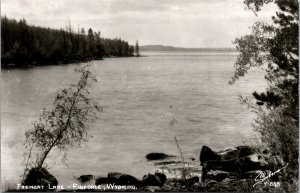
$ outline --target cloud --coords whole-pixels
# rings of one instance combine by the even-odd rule
[[[250,11],[245,9],[244,4],[239,0],[60,0],[56,1],[42,0],[2,0],[2,14],[17,19],[25,18],[29,24],[57,28],[61,28],[68,24],[69,19],[74,28],[81,27],[87,28],[91,27],[96,30],[101,30],[103,36],[112,37],[121,37],[133,44],[138,39],[143,44],[152,44],[156,43],[189,47],[214,46],[218,46],[222,47],[231,46],[231,41],[236,37],[243,35],[249,31],[248,27],[254,22],[258,20],[271,22],[271,15],[274,15],[276,9],[274,5],[267,5],[259,14],[258,18]]]

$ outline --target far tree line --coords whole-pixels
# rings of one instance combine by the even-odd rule
[[[102,38],[100,31],[94,31],[90,27],[87,31],[83,28],[74,30],[70,23],[63,29],[58,30],[54,29],[28,25],[25,19],[18,21],[14,19],[10,19],[5,16],[1,18],[1,67],[7,67],[11,65],[15,67],[27,67],[31,65],[39,65],[58,64],[79,62],[83,62],[95,59],[101,59],[104,57],[125,57],[134,56],[136,47],[138,50],[138,45],[134,46],[130,45],[125,41],[118,38],[112,39],[106,38]]]

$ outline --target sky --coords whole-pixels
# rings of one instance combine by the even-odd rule
[[[273,4],[266,5],[257,16],[251,11],[246,9],[243,0],[1,0],[1,15],[18,20],[24,18],[28,24],[39,26],[49,27],[58,29],[63,28],[70,22],[75,30],[82,27],[86,29],[91,28],[95,31],[100,31],[102,37],[115,38],[121,38],[134,45],[137,39],[140,45],[152,45],[156,44],[163,45],[183,47],[235,47],[232,43],[234,39],[250,32],[249,28],[254,22],[258,21],[271,22],[271,16],[275,14],[276,6]]]

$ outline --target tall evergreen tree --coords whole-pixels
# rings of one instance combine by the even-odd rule
[[[139,47],[138,41],[136,41],[135,49],[135,53],[138,58],[140,56]]]

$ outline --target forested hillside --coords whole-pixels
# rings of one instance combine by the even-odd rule
[[[75,30],[70,24],[60,30],[40,27],[28,25],[24,19],[17,21],[13,19],[9,19],[6,17],[1,17],[1,67],[7,67],[11,66],[18,67],[27,67],[31,65],[44,65],[53,64],[70,63],[93,60],[94,59],[101,59],[104,57],[112,57],[110,56],[122,57],[133,56],[134,51],[134,47],[129,45],[126,41],[119,39],[112,39],[102,38],[100,31],[97,32],[90,28],[86,31],[84,28]]]

